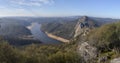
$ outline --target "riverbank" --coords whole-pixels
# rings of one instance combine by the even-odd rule
[[[60,37],[59,37],[47,32],[45,32],[46,35],[51,38],[65,43],[69,43],[71,41]]]
[[[36,23],[31,23],[31,25],[26,27],[31,31],[32,35],[35,39],[40,41],[44,44],[59,44],[63,43],[59,41],[51,38],[47,36],[48,35],[44,33],[41,29],[41,24],[34,22]]]

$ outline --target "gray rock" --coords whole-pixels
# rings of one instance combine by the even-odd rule
[[[111,61],[110,63],[120,63],[120,58],[116,58],[112,60]]]
[[[78,35],[86,36],[86,34],[88,34],[90,30],[96,27],[96,22],[95,24],[94,20],[91,19],[86,16],[83,16],[83,17],[79,19],[75,27],[75,32],[74,37],[80,36]]]
[[[86,42],[85,42],[80,45],[79,46],[78,50],[80,54],[85,60],[86,61],[91,60],[89,59],[93,59],[97,57],[97,48],[94,47],[90,45]]]
[[[100,57],[98,60],[98,63],[103,63],[107,61],[108,60],[108,56],[102,56],[104,57]]]

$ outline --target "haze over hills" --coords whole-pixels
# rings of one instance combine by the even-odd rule
[[[24,39],[26,41],[27,40],[29,44],[29,40],[30,42],[31,40],[30,44],[31,43],[36,40],[38,42],[39,39],[34,39],[34,37],[32,35],[31,30],[27,29],[27,26],[29,26],[33,23],[44,24],[42,23],[55,22],[59,22],[57,21],[61,22],[74,20],[77,18],[69,17],[2,17],[4,18],[0,18],[0,26],[1,24],[0,31],[0,36],[6,37],[4,38],[9,41],[10,41],[11,44],[14,43],[18,45],[22,43],[19,42],[22,40],[23,41],[22,44],[24,45]],[[38,31],[36,32],[41,32],[39,31]],[[26,39],[23,38],[28,38]],[[52,38],[51,40],[53,40]],[[41,28],[37,27],[40,28],[38,30]],[[39,33],[38,34],[39,36]]]
[[[120,0],[0,0],[0,63],[120,63],[120,7]]]
[[[41,24],[42,24],[41,29],[43,32],[47,32],[57,36],[68,40],[75,37],[76,36],[82,33],[83,30],[77,30],[79,29],[79,26],[85,26],[88,28],[94,27],[98,27],[102,25],[108,23],[110,23],[115,22],[120,20],[118,19],[102,18],[92,17],[82,16],[84,17],[80,16],[70,16],[68,17],[6,17],[0,18],[0,24],[1,26],[0,35],[7,36],[7,37],[10,36],[18,37],[20,35],[24,36],[27,35],[32,35],[29,29],[25,28],[28,26],[35,22]],[[85,27],[81,28],[83,29]]]
[[[42,24],[42,30],[49,33],[62,38],[69,40],[81,34],[88,33],[86,32],[93,28],[99,27],[105,24],[111,23],[119,21],[119,19],[114,19],[106,18],[102,18],[90,17],[84,16],[82,17],[78,17],[80,18],[76,17],[78,18],[72,21],[55,22],[47,23]]]
[[[1,24],[0,30],[1,28],[0,33],[0,35],[5,37],[9,37],[9,36],[14,38],[15,36],[16,38],[19,37],[31,36],[31,40],[32,38],[32,34],[30,30],[25,27],[32,25],[30,24],[33,23],[38,23],[42,25],[40,30],[44,31],[42,32],[47,32],[58,37],[59,37],[59,38],[64,40],[64,39],[68,41],[73,38],[82,33],[84,34],[83,31],[88,31],[88,29],[95,28],[93,27],[98,27],[104,24],[111,23],[117,21],[119,21],[119,19],[102,18],[92,17],[82,16],[84,17],[80,16],[72,16],[68,17],[6,17],[0,18],[0,26]],[[80,28],[81,25],[81,30]],[[86,33],[88,32],[84,32]]]
[[[16,63],[19,61],[20,63],[31,63],[29,62],[36,63],[42,63],[40,62],[49,63],[73,63],[77,63],[81,62],[83,63],[87,63],[92,62],[90,63],[102,62],[107,63],[105,62],[114,61],[115,63],[114,59],[115,57],[116,59],[119,54],[119,52],[120,32],[119,19],[101,18],[85,16],[74,16],[70,17],[52,17],[48,18],[48,17],[45,18],[41,17],[37,18],[33,17],[5,17],[0,19],[0,36],[4,39],[0,39],[0,61],[2,62],[6,62],[6,61],[10,62],[13,61]],[[13,59],[17,59],[18,61],[17,61]],[[7,43],[5,42],[6,40],[7,42]],[[7,50],[8,52],[5,51]],[[12,58],[7,58],[10,57]]]

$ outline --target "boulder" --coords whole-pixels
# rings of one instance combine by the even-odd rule
[[[78,46],[78,52],[80,53],[81,57],[83,57],[85,61],[87,61],[91,59],[93,59],[97,57],[97,48],[94,47],[90,45],[86,42],[82,43],[82,44]]]
[[[116,58],[112,60],[111,61],[110,63],[120,63],[120,58]]]

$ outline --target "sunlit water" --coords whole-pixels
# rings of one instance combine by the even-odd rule
[[[27,27],[31,32],[32,33],[34,38],[41,41],[42,43],[47,44],[60,44],[61,42],[54,39],[50,38],[43,32],[42,32],[40,28],[41,28],[41,24],[36,23],[32,23],[31,25]]]

